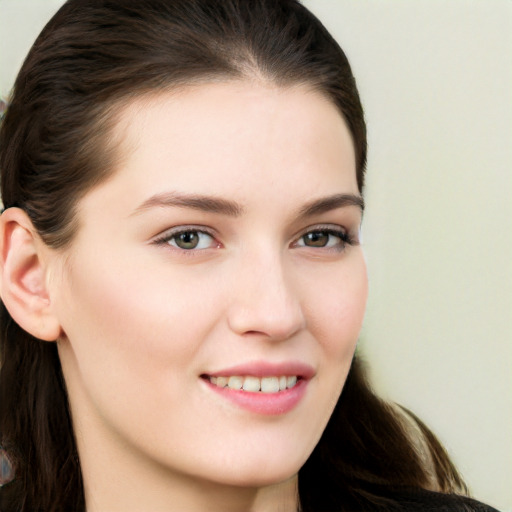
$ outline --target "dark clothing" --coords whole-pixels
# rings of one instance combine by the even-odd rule
[[[400,505],[399,510],[410,512],[492,512],[499,512],[494,508],[469,498],[451,494],[451,495],[444,494],[423,490],[416,490],[418,489],[394,490],[393,497]]]

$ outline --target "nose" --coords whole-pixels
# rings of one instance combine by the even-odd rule
[[[249,262],[240,266],[239,271],[233,275],[232,299],[228,313],[228,321],[230,329],[240,335],[251,335],[260,336],[273,341],[279,341],[288,339],[305,327],[306,322],[300,298],[290,271],[286,273],[281,256],[251,258]]]

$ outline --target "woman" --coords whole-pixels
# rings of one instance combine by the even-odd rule
[[[370,390],[354,353],[368,295],[365,262],[359,242],[366,149],[365,119],[346,56],[318,21],[296,1],[147,0],[143,2],[71,0],[55,15],[35,43],[19,75],[1,131],[2,198],[2,313],[0,443],[15,477],[1,489],[1,510],[223,510],[339,511],[344,510],[490,510],[462,496],[466,488],[443,449],[423,424],[409,413],[382,403]]]

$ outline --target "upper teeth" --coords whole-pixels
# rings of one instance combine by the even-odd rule
[[[222,376],[210,376],[209,379],[211,383],[219,387],[227,387],[236,390],[242,390],[252,392],[275,393],[295,386],[297,382],[297,376],[276,376],[259,378],[252,376],[232,376],[228,377]]]

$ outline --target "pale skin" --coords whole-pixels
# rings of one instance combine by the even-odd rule
[[[296,474],[318,442],[338,398],[351,363],[363,318],[367,294],[366,266],[359,238],[362,210],[356,179],[354,150],[349,132],[337,108],[321,95],[304,87],[279,88],[267,83],[238,81],[196,86],[139,98],[124,108],[114,134],[120,141],[118,166],[108,180],[88,192],[78,204],[79,228],[69,248],[53,251],[40,240],[23,211],[13,208],[1,215],[2,297],[15,321],[41,340],[57,341],[72,412],[83,476],[88,512],[125,511],[297,511]],[[300,401],[284,414],[266,414],[246,410],[215,391],[204,377],[233,366],[257,362],[273,364],[301,363],[313,370]]]

